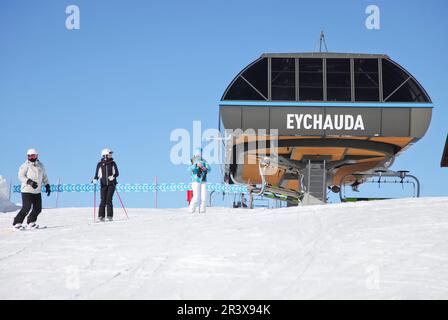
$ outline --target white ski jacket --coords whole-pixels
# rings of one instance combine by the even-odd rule
[[[28,160],[19,167],[18,177],[21,182],[21,193],[29,193],[36,194],[41,193],[42,184],[43,185],[49,184],[47,176],[46,171],[42,163],[38,160],[32,162]],[[30,185],[27,184],[28,178],[38,183],[38,187],[35,189]]]

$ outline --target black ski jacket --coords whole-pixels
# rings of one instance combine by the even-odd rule
[[[110,185],[114,185],[118,184],[116,179],[119,175],[118,167],[112,158],[106,160],[102,159],[97,165],[95,173],[94,179],[100,180],[102,186]],[[112,181],[108,179],[111,176],[115,177]]]

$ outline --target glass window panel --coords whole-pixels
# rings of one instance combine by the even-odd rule
[[[257,62],[247,69],[242,75],[245,79],[251,83],[263,96],[268,97],[268,63],[267,58],[263,58],[263,59]]]
[[[225,100],[266,100],[258,93],[245,81],[240,77],[238,77],[232,85],[231,87],[228,91],[224,99]]]
[[[295,89],[295,58],[271,58],[271,88],[272,100],[283,100],[294,101],[296,100]]]
[[[327,85],[327,101],[351,101],[351,84],[350,63],[350,59],[326,59]]]
[[[355,101],[379,101],[379,87],[378,64],[378,59],[354,59],[354,65],[355,95]]]
[[[323,68],[322,59],[314,58],[303,58],[299,60],[299,100],[304,101],[323,101]]]
[[[388,98],[387,102],[429,102],[429,100],[424,92],[423,92],[414,79],[411,78],[401,87],[392,95]]]
[[[383,83],[383,95],[384,99],[388,98],[386,102],[428,102],[429,100],[426,94],[414,79],[410,78],[405,84],[402,83],[410,77],[408,73],[398,66],[384,58],[382,61]],[[396,89],[397,91],[393,93]]]

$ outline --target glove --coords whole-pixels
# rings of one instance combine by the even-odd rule
[[[116,178],[114,176],[110,176],[108,177],[109,181],[112,181]]]
[[[38,186],[37,182],[34,181],[30,179],[28,179],[26,183],[31,186],[32,186],[33,189],[37,189],[38,187]]]
[[[96,179],[92,179],[91,182],[93,184],[95,184],[99,181]]]
[[[51,188],[49,184],[46,184],[45,186],[45,190],[47,194],[47,196],[50,196],[51,190]]]

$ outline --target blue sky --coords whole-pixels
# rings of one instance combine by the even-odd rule
[[[172,165],[169,158],[171,131],[176,128],[192,129],[192,120],[201,120],[203,128],[213,128],[218,126],[218,102],[227,85],[242,68],[265,52],[307,52],[315,50],[320,30],[325,30],[329,50],[337,52],[385,53],[412,73],[427,90],[435,105],[431,126],[425,137],[397,159],[392,169],[408,169],[421,179],[423,196],[447,196],[448,169],[440,169],[440,160],[448,128],[448,97],[446,86],[447,63],[443,58],[448,50],[446,17],[448,6],[447,1],[232,1],[197,0],[193,1],[48,1],[18,1],[0,2],[0,174],[17,182],[17,171],[29,147],[36,147],[39,151],[54,184],[60,176],[63,183],[89,183],[101,150],[105,146],[113,148],[121,173],[119,181],[123,183],[152,182],[156,174],[160,182],[180,182],[189,180],[185,167]],[[65,8],[72,3],[80,7],[82,29],[69,31],[65,27]],[[381,30],[368,30],[365,26],[365,8],[370,4],[378,5],[381,11]],[[92,204],[91,194],[61,194],[61,205],[66,206],[87,206]],[[131,207],[153,206],[153,194],[123,194],[127,205]],[[159,206],[176,207],[185,205],[185,195],[181,193],[159,194]],[[216,167],[210,181],[222,181]],[[44,206],[53,206],[55,201],[54,195],[44,201]]]

